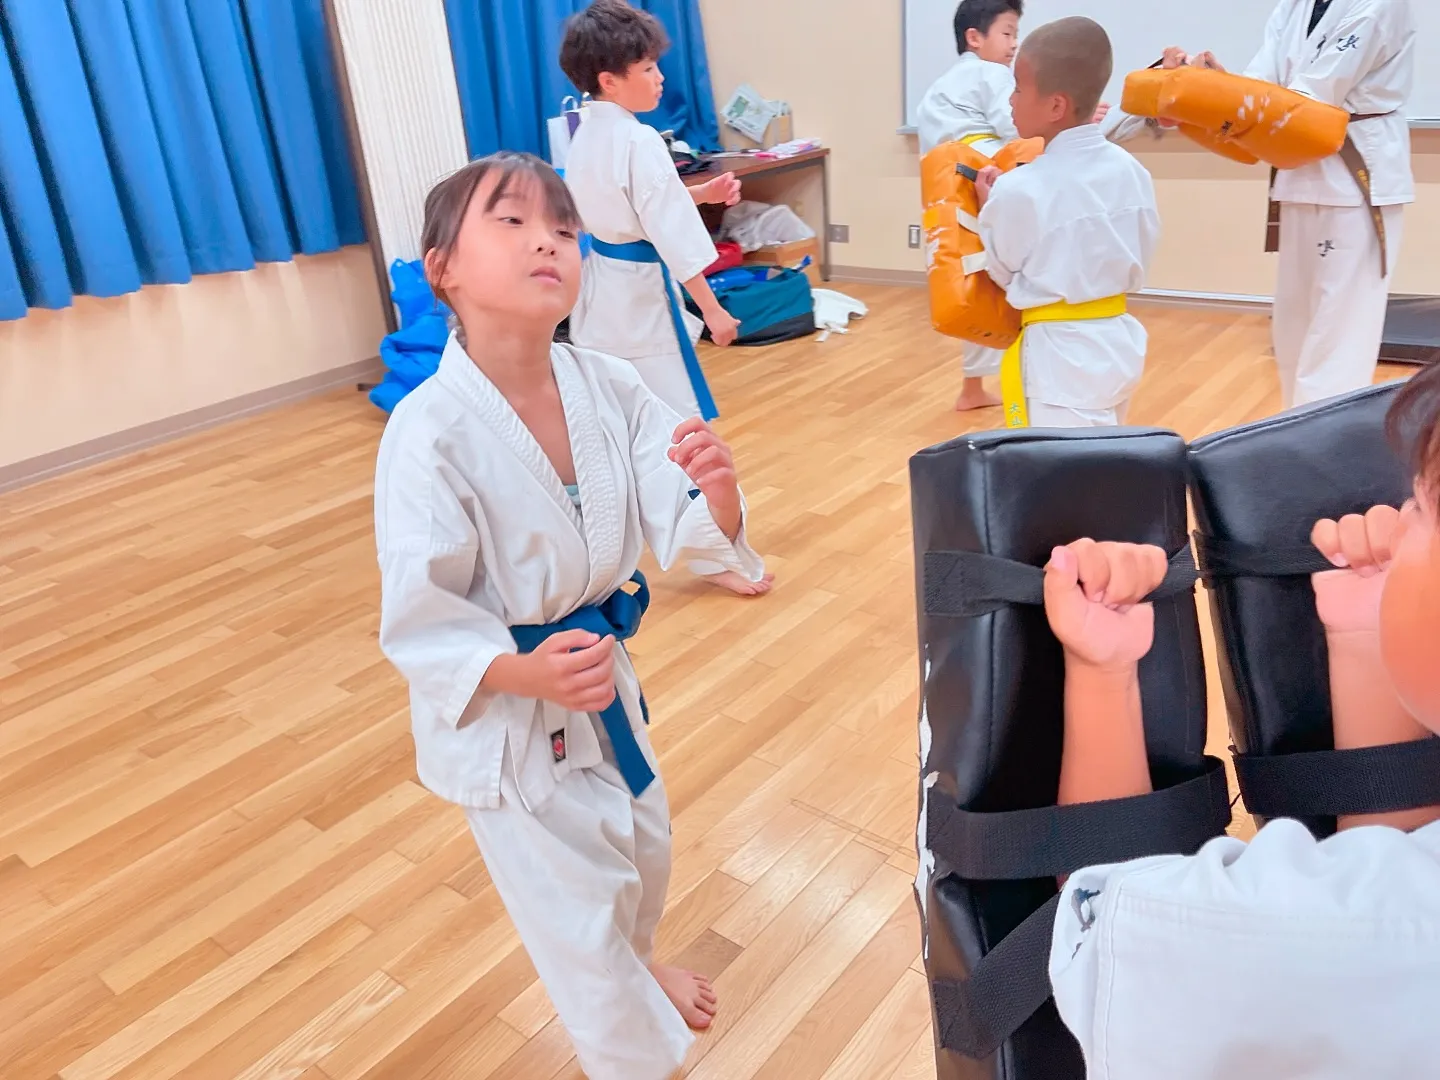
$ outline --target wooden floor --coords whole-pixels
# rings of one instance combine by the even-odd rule
[[[403,686],[376,648],[377,586],[371,523],[372,465],[382,418],[359,394],[338,393],[0,497],[0,1077],[81,1079],[542,1080],[582,1075],[456,811],[416,783]],[[752,537],[780,575],[777,592],[758,603],[723,598],[680,574],[662,579],[636,649],[675,817],[675,871],[661,954],[715,975],[723,1012],[692,1055],[695,1080],[896,1080],[934,1076],[912,882],[917,770],[915,645],[906,461],[911,452],[999,418],[950,413],[958,375],[954,346],[928,332],[923,292],[851,287],[873,311],[849,336],[706,356],[752,503]],[[1130,417],[1194,436],[1264,415],[1277,405],[1263,316],[1147,307],[1152,360]]]

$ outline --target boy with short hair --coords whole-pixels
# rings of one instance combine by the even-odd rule
[[[1011,68],[1018,46],[1018,24],[1023,12],[1023,0],[961,0],[953,19],[958,61],[930,87],[919,106],[916,120],[922,157],[938,146],[960,139],[988,157],[1018,136],[1011,113],[1010,99],[1015,86]],[[964,411],[1000,404],[999,397],[985,390],[984,377],[998,374],[1003,351],[967,342],[963,347],[964,381],[954,409]]]
[[[591,239],[592,253],[585,261],[581,292],[570,322],[570,339],[575,346],[618,356],[634,364],[647,387],[682,417],[718,415],[693,346],[701,326],[685,309],[676,285],[681,284],[699,307],[716,345],[729,346],[737,337],[738,323],[718,302],[703,273],[719,256],[696,205],[704,203],[736,204],[740,197],[740,183],[728,173],[692,189],[683,184],[661,134],[635,117],[658,106],[665,82],[657,61],[670,43],[659,20],[621,0],[599,0],[567,21],[559,65],[575,86],[594,100],[568,151],[565,177]],[[712,562],[693,561],[688,568],[711,583],[741,595],[754,596],[770,591],[772,576],[752,582]]]
[[[1112,49],[1104,29],[1086,17],[1070,17],[1042,26],[1026,40],[1016,59],[1013,116],[1020,137],[1044,137],[1047,149],[1036,161],[1002,176],[994,166],[983,170],[977,183],[982,208],[979,221],[990,273],[1022,315],[1025,331],[1001,363],[1006,426],[1089,427],[1121,424],[1143,370],[1147,339],[1145,328],[1126,312],[1125,295],[1141,288],[1159,236],[1160,223],[1151,176],[1128,152],[1106,140],[1093,120],[1112,71]]]

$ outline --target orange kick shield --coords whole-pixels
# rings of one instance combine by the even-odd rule
[[[1150,69],[1135,72],[1126,77],[1121,106],[1128,114],[1173,122],[1183,134],[1208,150],[1244,164],[1263,162],[1280,169],[1294,169],[1339,153],[1347,138],[1348,112],[1271,83],[1225,72],[1187,66],[1170,70]]]
[[[1020,314],[1007,303],[1004,292],[985,271],[987,257],[978,233],[979,206],[974,177],[989,164],[1006,171],[1035,160],[1044,149],[1043,139],[1017,140],[1000,149],[992,159],[961,140],[944,144],[927,153],[921,161],[922,195],[925,207],[922,220],[926,244],[928,287],[933,328],[944,334],[993,348],[1005,348],[1018,338],[1021,327]]]

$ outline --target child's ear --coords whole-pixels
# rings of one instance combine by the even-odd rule
[[[969,50],[977,53],[984,43],[984,35],[977,29],[973,27],[966,30],[965,39]]]
[[[438,249],[432,249],[426,252],[423,258],[423,265],[424,277],[434,293],[438,296],[445,290],[446,284],[444,280],[447,261]]]
[[[597,82],[601,94],[607,97],[612,96],[620,80],[618,76],[612,72],[602,72],[598,74]]]

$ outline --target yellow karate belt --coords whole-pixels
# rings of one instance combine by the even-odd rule
[[[1022,366],[1022,348],[1026,326],[1041,323],[1099,320],[1118,317],[1127,313],[1126,298],[1123,294],[1079,304],[1060,302],[1021,311],[1022,328],[1020,335],[1004,354],[1000,373],[1005,423],[1006,428],[1024,428],[1029,426]]]
[[[998,136],[989,132],[978,132],[962,137],[959,141],[965,145],[972,145],[984,141],[998,141]]]

